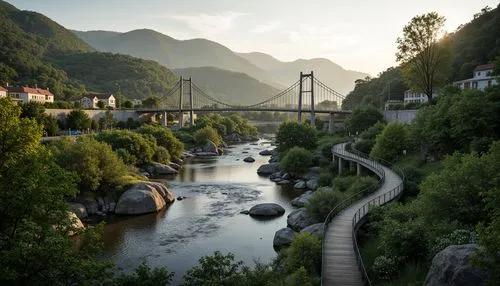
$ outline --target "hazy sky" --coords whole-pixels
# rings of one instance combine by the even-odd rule
[[[101,30],[126,31],[142,28],[153,29],[178,39],[205,38],[216,41],[238,52],[258,51],[270,54],[280,60],[288,61],[303,58],[325,57],[339,64],[345,68],[376,74],[395,64],[395,42],[405,24],[415,15],[431,11],[435,11],[447,18],[446,30],[451,33],[461,24],[470,21],[475,13],[487,5],[495,8],[499,1],[485,0],[420,0],[416,1],[392,0],[298,0],[137,0],[7,0],[12,4],[23,10],[33,10],[44,14],[68,28],[79,30]]]

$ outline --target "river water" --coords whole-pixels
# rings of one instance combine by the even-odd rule
[[[177,197],[182,196],[188,197],[181,201],[176,201],[166,209],[158,213],[131,217],[115,217],[108,222],[104,232],[105,255],[126,272],[130,272],[144,261],[151,266],[165,266],[170,272],[175,272],[174,285],[179,284],[184,273],[196,264],[201,256],[209,255],[218,250],[224,253],[231,252],[235,254],[237,260],[242,260],[248,265],[253,265],[253,261],[269,262],[277,256],[272,245],[274,235],[277,230],[286,226],[286,216],[293,210],[290,201],[302,193],[289,187],[277,186],[267,178],[258,176],[256,171],[261,164],[266,164],[269,158],[257,154],[262,150],[272,148],[269,144],[261,140],[256,145],[244,144],[231,146],[230,153],[214,158],[196,158],[185,164],[179,175],[169,179],[161,179]],[[273,202],[285,207],[286,213],[282,217],[265,220],[257,219],[239,213],[257,204],[266,202]],[[242,162],[247,155],[257,159],[254,163]]]

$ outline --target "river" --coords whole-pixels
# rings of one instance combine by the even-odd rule
[[[185,196],[185,200],[177,201],[161,212],[147,215],[128,217],[114,217],[107,224],[104,235],[105,255],[124,271],[131,271],[145,260],[149,266],[165,266],[170,272],[175,272],[174,285],[179,285],[185,272],[198,263],[198,259],[204,255],[209,255],[218,250],[224,253],[231,252],[235,254],[237,260],[242,260],[248,265],[253,265],[253,261],[257,259],[263,262],[269,262],[277,256],[272,245],[274,235],[276,231],[286,226],[286,217],[293,208],[289,202],[302,193],[291,188],[277,186],[267,178],[257,175],[256,171],[261,164],[266,164],[269,158],[257,154],[262,150],[272,148],[266,141],[260,140],[257,145],[245,144],[231,146],[230,152],[222,156],[214,158],[195,158],[185,164],[180,174],[173,178],[159,180],[167,184],[176,197]],[[240,213],[256,204],[265,202],[273,202],[285,207],[286,213],[282,217],[265,220],[257,219]],[[242,162],[247,155],[257,159],[254,163]]]

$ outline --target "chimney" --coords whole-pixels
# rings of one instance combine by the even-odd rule
[[[47,91],[51,92],[50,91],[49,86],[48,88],[47,86]]]
[[[37,83],[35,83],[35,89],[39,88],[37,87]]]
[[[7,88],[8,86],[9,88],[9,83],[8,82],[5,83]]]

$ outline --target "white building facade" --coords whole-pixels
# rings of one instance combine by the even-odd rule
[[[494,64],[486,64],[484,65],[480,65],[475,68],[473,72],[473,77],[469,79],[464,80],[455,82],[453,84],[461,89],[477,89],[482,91],[487,88],[498,84],[497,81],[493,75]]]
[[[7,96],[7,89],[4,88],[0,86],[0,98],[8,97]]]
[[[54,96],[49,89],[32,88],[21,86],[17,87],[7,87],[7,93],[10,98],[16,101],[23,102],[21,103],[35,102],[43,104],[46,103],[54,103]]]
[[[426,94],[418,92],[410,91],[412,90],[408,90],[404,92],[404,104],[415,103],[426,103],[428,102],[428,98]],[[437,97],[438,95],[437,93],[433,93],[433,98]]]
[[[83,108],[91,109],[95,109],[98,108],[98,102],[101,101],[103,102],[105,107],[109,107],[116,108],[116,101],[115,97],[111,94],[90,94],[85,96],[80,99],[80,103],[81,103]]]

